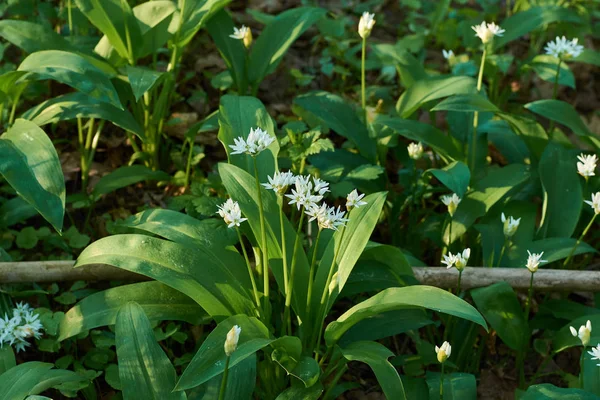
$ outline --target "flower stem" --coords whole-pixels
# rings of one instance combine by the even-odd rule
[[[308,285],[307,300],[307,315],[309,315],[310,311],[312,296],[313,283],[314,279],[316,262],[319,241],[322,230],[319,228],[317,235],[314,246],[312,258],[309,273]]]
[[[508,240],[505,236],[505,240],[501,249],[500,255],[498,260],[497,267],[501,267],[501,262],[506,249],[506,245],[507,245]]]
[[[559,61],[557,65],[556,73],[553,90],[553,99],[554,101],[557,97],[558,93],[559,80],[561,63],[562,63],[562,58],[559,57]],[[548,135],[549,133],[551,140],[553,136],[554,124],[554,120],[551,120],[550,123],[548,130]]]
[[[530,308],[531,304],[533,291],[533,287],[534,273],[531,273],[530,283],[529,286],[528,293],[528,297],[526,305],[525,316],[525,320],[528,321],[529,317]]]
[[[592,225],[595,219],[598,214],[594,214],[594,215],[584,230],[569,254],[569,255],[563,264],[563,267],[567,267],[569,264],[578,246],[581,242],[584,236],[585,236]]]
[[[270,273],[269,275],[268,255],[265,223],[264,208],[263,204],[256,157],[253,156],[256,187],[258,194],[258,200],[260,223],[263,260],[263,284],[264,300],[265,304],[263,309],[265,313],[264,317],[268,324],[269,318],[268,311],[270,307],[269,297],[270,293],[269,286],[269,281]]]
[[[475,167],[476,159],[477,139],[477,135],[478,119],[479,113],[474,111],[473,128],[471,148],[471,171],[474,171]],[[487,52],[484,46],[478,77],[477,84],[477,93],[481,92],[482,82],[485,63],[486,56]]]
[[[440,400],[443,400],[443,391],[444,373],[444,368],[445,364],[443,362],[441,367],[440,384],[440,391],[439,389],[440,396]]]
[[[365,125],[369,124],[367,121],[366,98],[366,85],[365,72],[366,50],[366,37],[364,37],[362,41],[361,67],[361,104],[363,109],[365,121]]]
[[[256,283],[255,279],[246,249],[243,242],[242,236],[240,230],[236,226],[236,231],[238,235],[238,240],[239,240],[246,263],[251,282],[256,305],[260,313],[261,306]]]
[[[283,264],[284,293],[286,297],[289,289],[288,274],[287,252],[285,236],[284,220],[283,209],[283,197],[279,196],[280,203],[281,203],[279,208],[280,226],[281,244]]]
[[[297,253],[300,243],[301,234],[304,218],[305,216],[304,207],[301,210],[301,214],[297,230],[296,235],[292,257],[292,261],[288,285],[288,291],[286,295],[285,302],[284,321],[287,321],[288,327],[288,332],[291,336],[292,332],[291,325],[291,313],[290,309],[293,290],[293,283],[295,276]]]
[[[457,284],[457,296],[460,296],[461,288],[461,282],[463,270],[459,270],[459,274]]]
[[[584,371],[585,361],[585,346],[583,346],[580,358],[580,373],[579,380],[581,389],[582,388],[584,387],[583,384]]]
[[[224,400],[226,391],[228,375],[229,370],[230,356],[227,356],[226,361],[225,367],[222,378],[221,383],[219,396],[218,400]]]

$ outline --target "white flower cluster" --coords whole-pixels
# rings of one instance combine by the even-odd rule
[[[31,345],[25,340],[32,337],[39,339],[42,334],[43,326],[39,320],[39,314],[34,314],[34,310],[27,303],[18,303],[16,308],[13,308],[12,317],[6,314],[4,318],[0,318],[0,348],[5,344],[14,345],[18,353],[26,347]]]
[[[503,224],[503,231],[504,235],[508,238],[512,237],[516,232],[519,226],[521,218],[515,219],[511,216],[510,215],[507,219],[504,213],[502,213],[501,218],[501,220]]]
[[[345,214],[345,211],[341,211],[340,207],[336,208],[327,206],[326,202],[321,204],[322,205],[313,204],[304,212],[311,217],[309,221],[316,220],[318,225],[319,229],[326,229],[337,230],[339,226],[344,226],[348,219],[344,218]]]
[[[592,348],[592,351],[588,351],[588,355],[589,353],[592,357],[590,358],[593,360],[600,360],[600,344],[596,345],[598,346]],[[600,366],[600,364],[597,364],[597,366]]]
[[[324,194],[329,191],[329,184],[322,180],[307,175],[305,176],[295,176],[295,187],[291,189],[293,193],[284,195],[290,199],[289,204],[291,205],[296,204],[298,211],[302,206],[307,210],[313,207],[318,202],[322,200]]]
[[[241,136],[234,139],[234,145],[229,145],[232,149],[231,155],[240,154],[247,154],[253,156],[257,155],[268,147],[276,139],[265,131],[258,127],[255,129],[251,128],[248,137],[245,139]]]
[[[589,343],[592,330],[591,320],[588,320],[586,324],[587,325],[584,325],[580,326],[579,330],[577,330],[572,326],[570,326],[570,329],[572,336],[577,337],[581,340],[583,346],[586,347]]]
[[[502,36],[505,30],[500,28],[499,26],[494,23],[486,23],[485,21],[478,25],[472,26],[472,29],[476,32],[476,36],[480,38],[483,44],[486,44],[492,40],[494,36]]]
[[[239,227],[241,223],[247,220],[247,218],[242,218],[241,211],[240,207],[238,202],[233,201],[232,199],[228,199],[226,202],[219,206],[217,212],[224,220],[227,225],[228,223],[228,228],[231,228],[235,226]]]
[[[253,39],[251,30],[243,24],[242,27],[238,29],[237,27],[234,27],[234,33],[228,36],[230,37],[237,40],[242,40],[245,47],[249,48],[251,44]]]
[[[288,187],[296,183],[296,177],[291,171],[285,172],[276,171],[273,177],[268,177],[269,183],[263,183],[262,186],[269,190],[272,190],[281,196],[287,191]]]
[[[451,194],[453,195],[445,195],[441,196],[441,199],[442,203],[446,205],[448,209],[448,211],[451,217],[452,217],[461,201],[461,198],[455,193]]]
[[[369,36],[375,24],[374,16],[375,15],[365,11],[362,15],[359,21],[358,30],[359,35],[364,39]]]
[[[592,199],[591,201],[585,200],[584,202],[589,205],[593,208],[595,214],[600,214],[600,192],[595,192],[597,193],[592,194]]]
[[[557,36],[555,40],[548,42],[545,48],[546,54],[561,59],[573,57],[578,57],[583,51],[584,47],[578,44],[578,38],[568,41],[565,36],[559,37]]]
[[[527,262],[526,266],[529,270],[531,273],[535,273],[538,269],[541,262],[542,263],[547,262],[547,260],[541,260],[542,255],[543,257],[543,252],[537,254],[535,253],[530,253],[528,249],[527,251],[529,256]]]
[[[591,176],[595,176],[595,171],[598,159],[595,154],[591,155],[587,155],[583,154],[578,155],[577,160],[578,158],[577,167],[578,173],[586,179]]]
[[[424,150],[423,145],[420,143],[422,142],[414,143],[415,142],[411,143],[407,146],[407,150],[410,158],[416,160],[420,159],[422,157]]]
[[[460,252],[455,255],[448,253],[448,255],[444,255],[442,263],[446,265],[447,269],[454,267],[459,271],[463,271],[466,266],[470,256],[470,248],[463,249],[462,255]]]

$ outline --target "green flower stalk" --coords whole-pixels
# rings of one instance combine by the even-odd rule
[[[511,216],[507,218],[503,212],[501,215],[501,220],[503,224],[503,231],[505,239],[501,250],[497,265],[499,267],[501,266],[501,262],[505,252],[505,250],[510,249],[512,243],[511,239],[514,235],[518,229],[520,222],[521,218],[515,219]]]
[[[365,11],[362,15],[359,22],[358,28],[358,32],[362,40],[361,63],[361,105],[363,109],[365,118],[365,125],[367,122],[366,97],[365,62],[366,64],[366,41],[367,37],[369,37],[374,25],[375,25],[374,14],[371,14]]]
[[[577,248],[593,224],[593,223],[600,212],[600,192],[595,192],[597,193],[592,194],[591,202],[587,200],[584,202],[591,206],[594,211],[594,214],[590,221],[580,236],[571,250],[568,257],[564,260],[563,267],[567,267],[569,264]]]
[[[226,362],[220,387],[219,400],[224,400],[225,398],[229,370],[230,358],[232,354],[237,348],[237,346],[241,332],[241,328],[236,324],[228,333],[224,345],[224,349],[226,356]]]
[[[585,325],[580,326],[579,330],[577,330],[572,326],[570,326],[570,330],[572,335],[579,338],[581,342],[583,347],[582,352],[580,358],[580,386],[583,387],[584,363],[585,348],[589,345],[591,335],[592,327],[591,322],[589,319]],[[593,355],[593,351],[589,353]]]
[[[440,400],[443,400],[443,393],[444,371],[444,367],[446,360],[450,357],[451,353],[451,345],[446,340],[441,347],[435,346],[435,351],[437,355],[437,361],[441,364],[440,387],[439,394],[440,392]]]
[[[453,267],[456,268],[459,273],[457,284],[457,295],[459,295],[461,290],[461,285],[462,273],[467,264],[470,257],[470,248],[465,248],[462,253],[458,253],[454,255],[452,253],[448,253],[448,255],[443,255],[443,259],[441,263],[446,265],[447,269],[449,269]]]

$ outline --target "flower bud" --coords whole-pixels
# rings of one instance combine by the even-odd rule
[[[451,353],[451,345],[446,340],[442,345],[441,347],[436,346],[435,349],[437,356],[437,358],[438,362],[443,363],[450,357]]]
[[[236,350],[239,339],[241,329],[238,325],[234,325],[228,333],[226,339],[224,346],[224,351],[228,357]]]

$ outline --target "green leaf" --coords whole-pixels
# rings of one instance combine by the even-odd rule
[[[257,358],[255,353],[237,364],[236,366],[229,368],[227,383],[224,400],[230,400],[251,399],[256,385],[257,365]],[[202,399],[218,399],[220,392],[223,373],[215,376],[198,389],[204,391]],[[198,399],[190,393],[189,396],[190,399]]]
[[[478,132],[486,133],[489,141],[499,150],[509,163],[514,163],[525,164],[527,160],[531,161],[531,155],[527,146],[522,138],[513,131],[507,121],[501,120],[490,120],[478,127]]]
[[[119,189],[139,182],[151,180],[162,181],[166,181],[170,180],[170,175],[162,171],[155,171],[142,165],[133,165],[129,166],[123,166],[102,177],[93,188],[92,195],[96,198]]]
[[[165,73],[144,68],[127,65],[126,70],[127,74],[136,102],[148,91],[150,90],[163,75]]]
[[[7,371],[12,368],[16,366],[16,361],[14,352],[11,346],[5,346],[0,349],[0,376]]]
[[[47,50],[34,53],[25,58],[17,70],[35,73],[38,80],[52,79],[70,86],[102,102],[108,103],[120,109],[123,109],[116,91],[108,76],[82,56],[69,52],[54,50]]]
[[[64,38],[48,27],[33,22],[18,20],[12,20],[6,19],[0,21],[0,37],[25,51],[27,53],[32,53],[44,50],[57,50],[74,51],[73,46]]]
[[[531,253],[537,253],[544,252],[543,259],[548,261],[549,263],[563,259],[566,259],[577,242],[577,239],[564,237],[556,237],[554,238],[548,238],[534,241],[529,243],[525,246],[520,246],[511,250],[511,259],[516,261],[520,264],[525,265],[528,255],[526,250],[528,249]],[[572,255],[577,255],[587,253],[593,253],[598,252],[593,247],[584,242],[580,242],[576,250]]]
[[[553,84],[556,80],[556,76],[559,60],[553,56],[547,55],[536,55],[529,64],[524,65],[524,69],[532,68],[541,79]],[[575,79],[573,74],[569,67],[566,63],[561,62],[560,66],[558,83],[575,89]]]
[[[538,171],[544,194],[544,200],[539,232],[538,233],[541,238],[556,237],[569,237],[575,232],[583,204],[583,196],[579,177],[576,166],[576,159],[573,153],[554,143],[550,143],[546,148],[540,161]]]
[[[145,133],[133,116],[129,111],[117,108],[110,104],[101,101],[80,92],[74,92],[47,100],[30,109],[23,113],[22,118],[30,120],[40,126],[65,120],[69,120],[77,118],[95,118],[110,121],[121,128],[130,132],[145,140]]]
[[[247,88],[246,67],[246,55],[247,53],[242,41],[230,37],[235,25],[231,17],[225,10],[221,10],[212,17],[207,23],[206,28],[220,53],[235,83],[236,88],[240,94],[244,94]]]
[[[491,207],[503,198],[512,190],[529,178],[529,172],[526,166],[518,164],[512,164],[503,168],[499,168],[490,170],[487,176],[482,179],[475,184],[472,190],[468,192],[459,205],[452,219],[452,228],[451,226],[452,237],[448,238],[451,230],[449,225],[444,232],[444,241],[447,242],[450,238],[450,243],[461,237],[467,230],[478,218],[483,216],[488,212]]]
[[[75,0],[78,8],[90,21],[94,25],[107,37],[110,43],[122,58],[131,59],[132,63],[135,59],[135,52],[142,40],[140,29],[137,21],[128,3],[120,0]]]
[[[371,47],[379,58],[381,58],[383,64],[391,63],[399,70],[400,82],[405,88],[408,88],[418,81],[426,79],[428,76],[420,61],[419,61],[409,52],[397,44],[396,45],[386,44],[372,44]]]
[[[98,263],[110,265],[150,277],[186,294],[193,299],[214,318],[218,319],[238,313],[252,313],[254,306],[249,294],[250,282],[244,261],[237,251],[220,249],[218,255],[209,248],[198,243],[194,248],[144,235],[117,235],[98,240],[86,248],[80,255],[74,267]]]
[[[505,344],[514,350],[521,351],[528,342],[530,334],[528,324],[523,314],[521,305],[512,287],[507,282],[501,281],[486,287],[475,289],[470,292],[477,308],[483,315]]]
[[[597,400],[598,396],[583,390],[572,388],[560,388],[550,384],[537,384],[529,387],[525,393],[520,398],[520,400],[554,400],[552,399],[561,400]]]
[[[373,371],[387,399],[406,399],[402,382],[398,373],[395,368],[387,359],[395,354],[378,342],[365,341],[353,343],[345,348],[341,349],[342,354],[348,361],[358,361],[366,363]]]
[[[498,115],[509,124],[512,129],[526,144],[535,160],[539,160],[541,157],[548,142],[548,137],[543,127],[534,119],[525,116],[502,113],[498,113]]]
[[[276,397],[276,400],[318,400],[323,392],[323,386],[319,381],[318,383],[308,388],[300,385],[294,386],[288,388]]]
[[[447,111],[470,112],[487,112],[485,111],[496,112],[500,110],[486,98],[480,94],[460,94],[458,95],[452,96],[442,101],[430,110],[433,111]]]
[[[148,209],[115,224],[120,228],[131,228],[142,231],[146,233],[159,236],[178,243],[188,245],[193,247],[198,242],[207,247],[212,248],[222,248],[237,243],[238,237],[221,219],[211,219],[199,220],[186,214],[166,209]]]
[[[417,121],[392,117],[382,116],[384,117],[377,117],[374,124],[379,124],[389,128],[399,135],[414,141],[419,141],[427,145],[437,152],[440,156],[454,160],[462,160],[464,158],[460,143],[454,138],[445,134],[441,131],[429,124],[421,123]]]
[[[535,113],[558,123],[566,126],[573,131],[576,135],[581,136],[589,140],[598,148],[600,147],[600,140],[591,133],[573,106],[565,102],[558,100],[546,99],[548,100],[540,100],[526,104],[524,107]]]
[[[477,310],[463,300],[442,289],[421,285],[387,289],[372,297],[354,306],[336,320],[328,325],[325,332],[325,339],[328,346],[335,344],[350,328],[362,320],[384,312],[402,309],[409,307],[422,307],[449,314],[477,323],[487,330],[487,324]]]
[[[229,366],[231,368],[274,341],[271,337],[268,330],[258,319],[244,315],[235,315],[219,323],[213,331],[207,337],[177,383],[176,390],[190,389],[203,383],[224,371],[226,358],[224,347],[227,334],[235,325],[241,328],[237,349],[231,354]]]
[[[493,42],[493,46],[495,50],[516,39],[521,38],[530,32],[536,29],[558,21],[574,23],[582,23],[581,17],[575,11],[565,7],[551,6],[540,6],[538,7],[532,7],[525,11],[521,11],[506,19],[500,26],[506,31],[503,36],[494,38]]]
[[[372,162],[376,161],[377,157],[377,153],[376,142],[370,137],[368,132],[364,125],[357,116],[355,110],[339,96],[323,91],[318,91],[299,96],[294,99],[294,103],[323,121],[338,134],[350,140],[357,148],[360,153]]]
[[[424,173],[430,173],[450,190],[462,198],[467,190],[471,177],[470,171],[467,165],[459,161],[455,161],[441,169],[429,169]]]
[[[114,325],[116,320],[117,313],[121,306],[129,302],[135,302],[141,306],[145,314],[153,321],[170,320],[176,320],[185,321],[195,325],[200,325],[208,319],[205,311],[190,298],[182,293],[159,282],[143,282],[112,288],[86,297],[66,313],[60,324],[58,341],[61,341],[85,331],[93,329],[101,326]]]
[[[248,59],[248,79],[250,83],[254,88],[258,88],[260,83],[270,70],[274,70],[294,41],[323,16],[327,12],[324,9],[312,7],[298,7],[283,12],[276,17],[268,24],[254,43]]]
[[[232,1],[230,0],[207,0],[193,1],[179,0],[177,1],[180,12],[175,15],[170,26],[169,30],[173,32],[180,28],[179,39],[176,44],[180,48],[185,47],[193,38],[198,31],[209,21],[211,17],[217,13],[224,7]],[[183,22],[180,27],[180,20],[179,19],[182,14]]]
[[[186,399],[185,393],[172,391],[176,381],[176,372],[169,359],[156,340],[151,324],[142,307],[134,302],[128,302],[120,308],[117,314],[115,327],[116,335],[116,350],[118,358],[119,376],[122,387],[123,400],[146,399]]]
[[[60,232],[62,228],[65,208],[65,187],[64,178],[59,159],[53,144],[46,134],[35,124],[27,120],[17,119],[11,128],[0,136],[0,172],[9,184],[48,221]]]
[[[586,391],[594,394],[600,397],[600,368],[598,368],[598,361],[592,359],[592,355],[583,349],[584,353],[583,358],[584,356],[582,370],[579,374],[583,375],[582,380],[583,385],[582,389]]]
[[[569,348],[583,345],[578,337],[572,335],[570,328],[571,326],[578,330],[580,326],[585,325],[589,319],[593,328],[599,326],[600,326],[600,314],[595,315],[584,315],[574,319],[557,331],[552,338],[552,345],[553,353],[556,354]],[[590,337],[590,344],[600,343],[600,332],[596,329],[592,329]]]
[[[275,137],[275,130],[272,120],[261,101],[253,97],[226,95],[221,98],[220,104],[219,121],[220,127],[218,137],[223,144],[230,163],[243,169],[254,176],[254,162],[252,156],[244,154],[231,155],[232,150],[230,146],[234,144],[234,139],[238,137],[247,138],[251,129],[259,127],[264,130],[270,135]],[[277,169],[277,157],[279,150],[279,144],[276,139],[268,148],[260,153],[256,158],[258,166],[259,175],[261,182],[266,182],[269,175],[272,176]]]
[[[465,76],[453,76],[451,77],[439,76],[417,81],[404,92],[400,97],[396,105],[396,109],[399,115],[403,118],[408,118],[419,108],[427,102],[445,97],[461,94],[473,94],[477,92],[476,87],[476,83],[473,78]]]
[[[474,375],[465,373],[453,373],[451,374],[445,374],[444,377],[443,388],[444,400],[477,400],[477,383]],[[429,389],[429,399],[433,399],[437,400],[440,396],[440,374],[438,373],[428,371],[426,375],[426,383]]]
[[[582,53],[576,58],[572,60],[576,62],[581,62],[591,64],[600,67],[600,53],[591,49],[584,49]]]

